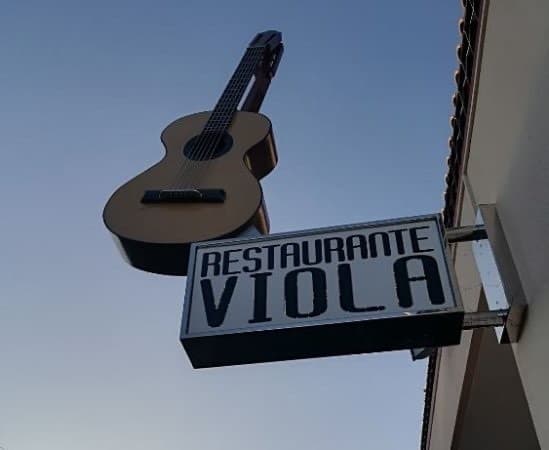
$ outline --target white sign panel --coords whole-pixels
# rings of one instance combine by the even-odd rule
[[[305,350],[306,343],[287,343],[290,335],[283,330],[293,329],[292,339],[324,339],[331,335],[340,349],[326,354],[344,354],[345,341],[351,335],[367,330],[366,322],[375,320],[392,319],[449,312],[462,314],[459,302],[455,297],[441,234],[439,215],[288,233],[252,239],[215,241],[192,245],[181,339],[193,362],[200,360],[195,367],[324,355],[320,348]],[[216,363],[215,349],[208,347],[224,347],[222,337],[231,335],[244,352]],[[414,346],[412,332],[384,346],[382,335],[363,348],[367,351]],[[408,322],[391,320],[391,326],[408,329]],[[263,358],[256,344],[263,340],[268,345]],[[205,355],[196,355],[196,349],[191,349],[193,343],[199,343]],[[254,357],[244,355],[247,346],[253,346]],[[295,355],[286,345],[300,348]],[[349,348],[356,350],[356,343],[350,343]],[[302,335],[295,335],[298,327]]]

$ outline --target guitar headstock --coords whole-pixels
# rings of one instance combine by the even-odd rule
[[[270,53],[275,51],[281,44],[282,36],[280,32],[275,30],[267,30],[256,35],[249,44],[248,48],[263,48]]]
[[[257,48],[262,49],[262,54],[263,60],[260,65],[259,70],[263,72],[263,75],[273,79],[279,64],[284,48],[282,41],[282,36],[281,32],[274,30],[268,30],[257,34],[248,45],[248,50]]]

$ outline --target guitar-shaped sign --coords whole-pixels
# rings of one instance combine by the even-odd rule
[[[256,112],[236,111],[256,70],[265,66],[265,61],[280,44],[281,34],[275,31],[268,31],[257,35],[251,42],[213,111],[201,112],[180,118],[168,125],[160,136],[167,152],[162,160],[117,189],[107,202],[103,214],[104,223],[114,236],[124,256],[132,266],[150,272],[174,275],[186,275],[190,243],[235,235],[253,225],[262,234],[268,233],[269,225],[259,180],[270,172],[276,164],[277,158],[270,119]]]

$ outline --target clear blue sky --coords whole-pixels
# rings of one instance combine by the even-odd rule
[[[436,212],[441,210],[454,75],[460,6],[459,0],[298,2],[162,0],[154,2],[97,0],[92,2],[7,0],[0,16],[0,128],[2,213],[0,217],[0,445],[9,450],[292,449],[344,449],[409,450],[418,448],[424,396],[425,362],[412,363],[408,351],[193,371],[178,340],[185,279],[143,273],[124,264],[102,222],[101,211],[113,189],[159,159],[163,153],[158,134],[174,118],[212,107],[251,38],[258,31],[275,28],[282,31],[287,50],[262,110],[272,120],[281,161],[263,184],[273,232],[278,232]]]

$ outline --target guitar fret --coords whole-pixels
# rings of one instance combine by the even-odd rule
[[[252,48],[247,50],[217,103],[211,115],[203,128],[204,135],[209,134],[204,138],[208,138],[224,132],[230,124],[240,102],[241,98],[249,84],[256,68],[258,66],[263,49],[261,48]]]

